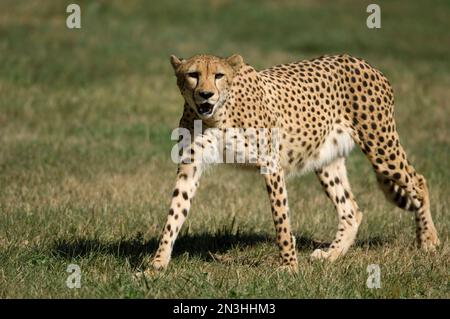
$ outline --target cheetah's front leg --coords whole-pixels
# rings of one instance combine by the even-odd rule
[[[153,268],[157,270],[166,268],[169,263],[174,243],[179,232],[189,212],[192,200],[198,187],[202,172],[208,163],[214,163],[219,155],[217,136],[211,131],[203,135],[198,136],[189,147],[183,148],[183,158],[178,169],[176,184],[172,196],[168,217],[161,235],[158,249],[152,263]]]
[[[291,271],[295,273],[298,271],[297,258],[295,247],[295,238],[292,233],[290,224],[288,203],[286,186],[285,185],[284,172],[281,170],[272,174],[265,174],[266,185],[270,201],[271,201],[271,206],[273,218],[276,230],[277,242],[280,252],[281,261],[283,266],[288,266]]]
[[[192,164],[180,164],[176,184],[173,192],[168,217],[161,235],[158,249],[152,263],[154,269],[158,270],[166,268],[170,260],[174,243],[179,232],[187,216],[190,209],[192,199],[198,186],[198,181],[201,174],[200,165]]]

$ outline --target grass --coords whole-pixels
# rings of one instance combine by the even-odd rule
[[[182,298],[195,297],[242,298],[246,297],[301,298],[450,298],[449,288],[450,94],[450,44],[448,40],[449,2],[441,0],[425,8],[421,1],[379,1],[382,11],[382,29],[370,30],[365,27],[367,1],[233,1],[229,0],[199,1],[129,1],[126,6],[119,1],[79,1],[82,11],[82,30],[69,30],[65,26],[66,1],[22,1],[4,0],[0,7],[0,298],[88,298]],[[431,207],[442,245],[434,255],[415,250],[413,216],[388,204],[378,190],[369,164],[357,149],[348,160],[350,180],[359,204],[365,214],[355,247],[342,259],[332,264],[310,262],[307,257],[317,245],[332,240],[336,227],[336,214],[313,175],[288,181],[293,227],[298,244],[300,274],[296,277],[275,270],[278,264],[273,225],[262,178],[257,174],[218,166],[203,178],[189,218],[175,247],[174,257],[169,269],[146,281],[133,279],[133,273],[146,265],[155,249],[159,232],[166,218],[176,167],[170,160],[170,132],[178,123],[182,104],[168,60],[169,53],[188,56],[201,52],[222,55],[240,53],[257,68],[321,55],[346,52],[366,59],[389,77],[396,93],[396,118],[402,141],[414,166],[428,179],[432,202]],[[67,266],[72,263],[82,267],[81,289],[66,288]],[[380,264],[382,288],[369,290],[366,286],[369,264]]]

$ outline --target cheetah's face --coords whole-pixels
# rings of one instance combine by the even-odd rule
[[[186,101],[203,120],[212,117],[217,110],[222,107],[227,99],[229,90],[234,76],[243,63],[242,57],[238,55],[233,55],[228,58],[224,59],[214,56],[203,55],[193,57],[187,60],[181,59],[171,55],[171,63],[175,71],[177,78],[177,83],[183,96]]]

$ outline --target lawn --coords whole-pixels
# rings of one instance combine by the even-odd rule
[[[419,1],[380,1],[382,29],[367,29],[366,24],[368,1],[346,0],[332,1],[234,1],[230,0],[106,1],[77,1],[81,8],[82,29],[72,31],[65,26],[66,6],[74,1],[25,1],[5,0],[0,2],[0,298],[255,298],[449,298],[450,154],[450,54],[449,28],[450,4],[447,0],[435,0],[432,6]],[[137,279],[132,275],[147,265],[155,250],[159,233],[165,221],[177,167],[169,158],[174,142],[169,138],[181,115],[182,103],[169,61],[170,54],[188,57],[197,53],[209,53],[223,56],[238,53],[257,69],[327,54],[346,53],[364,58],[390,78],[396,97],[396,118],[401,140],[414,167],[428,179],[433,217],[441,240],[441,246],[434,254],[416,250],[414,216],[386,203],[378,188],[370,165],[358,148],[354,150],[348,160],[349,178],[364,216],[356,244],[345,257],[332,264],[310,261],[308,257],[315,247],[333,239],[337,224],[335,211],[313,174],[288,180],[288,188],[294,233],[297,238],[299,259],[298,277],[278,270],[278,249],[275,244],[275,233],[263,179],[258,173],[217,166],[203,177],[189,217],[175,246],[174,256],[168,270],[146,279]],[[69,264],[77,264],[81,270],[81,288],[69,289],[66,284]],[[381,289],[371,289],[366,286],[370,264],[380,265]]]

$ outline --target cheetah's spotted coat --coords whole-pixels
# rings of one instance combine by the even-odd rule
[[[295,239],[291,231],[285,177],[287,173],[314,170],[326,193],[335,206],[339,217],[338,229],[335,238],[328,249],[317,249],[311,254],[313,258],[333,260],[346,253],[354,241],[362,218],[362,214],[353,196],[346,174],[345,158],[355,144],[359,146],[372,164],[381,188],[389,199],[399,207],[415,212],[418,245],[425,249],[433,249],[439,242],[430,212],[429,196],[425,178],[417,173],[408,161],[404,150],[400,144],[393,116],[394,99],[391,86],[383,74],[364,61],[347,55],[327,56],[305,61],[276,66],[260,71],[244,63],[238,54],[225,59],[206,55],[200,55],[187,60],[171,57],[180,90],[185,100],[184,111],[179,126],[192,130],[194,120],[201,119],[204,127],[203,135],[194,139],[187,155],[193,159],[191,163],[184,161],[179,165],[176,184],[167,221],[152,266],[157,269],[165,268],[168,264],[175,239],[187,215],[205,165],[195,160],[194,153],[209,146],[217,144],[217,138],[210,128],[252,128],[281,129],[280,157],[275,172],[264,175],[273,215],[282,264],[297,272],[297,257],[295,247]]]

